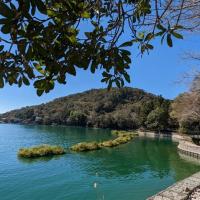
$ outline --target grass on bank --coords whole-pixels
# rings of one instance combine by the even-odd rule
[[[26,158],[34,158],[46,156],[59,155],[61,155],[65,153],[65,152],[64,148],[63,148],[59,146],[43,145],[38,145],[40,146],[35,146],[28,148],[23,148],[19,149],[18,154],[19,157]]]
[[[80,143],[73,145],[70,149],[73,151],[79,152],[86,151],[98,150],[99,149],[109,147],[115,147],[119,145],[124,144],[128,142],[134,138],[134,137],[138,135],[132,132],[126,131],[112,131],[113,134],[117,135],[117,138],[113,139],[114,140],[109,140],[97,143],[98,142],[86,142]]]
[[[70,149],[73,151],[81,152],[84,151],[89,151],[96,150],[100,149],[100,147],[98,143],[96,142],[81,142],[83,143],[79,143],[75,145],[73,145]]]

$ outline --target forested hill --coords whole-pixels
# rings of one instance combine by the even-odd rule
[[[110,91],[106,89],[93,89],[85,92],[56,99],[48,103],[36,106],[26,107],[18,110],[14,110],[1,115],[0,116],[0,121],[8,123],[37,124],[57,124],[79,126],[99,127],[103,128],[126,129],[146,128],[152,130],[165,130],[174,127],[174,122],[170,119],[169,114],[171,101],[158,96],[151,94],[139,89],[129,88],[124,88],[120,89],[114,88]]]

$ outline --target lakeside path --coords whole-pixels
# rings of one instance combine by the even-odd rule
[[[178,182],[167,188],[167,189],[160,192],[154,196],[147,199],[148,200],[187,200],[191,199],[200,200],[200,194],[195,191],[193,195],[193,191],[199,186],[200,186],[200,172],[197,173],[183,180]],[[191,193],[193,197],[191,197],[190,199]],[[192,198],[195,196],[196,196],[196,198]]]
[[[183,180],[176,183],[164,190],[151,197],[150,197],[146,200],[200,200],[200,172],[199,172]],[[171,135],[165,134],[158,134],[151,132],[138,132],[139,136],[152,137],[157,138],[155,137],[162,138],[169,138],[179,143],[177,147],[177,149],[179,153],[185,156],[196,159],[200,161],[200,146],[198,146],[191,142],[191,138],[185,135],[178,134],[176,133],[172,133]]]

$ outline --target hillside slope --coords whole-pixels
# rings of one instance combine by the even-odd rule
[[[84,126],[105,128],[126,129],[134,129],[142,127],[154,130],[162,130],[170,128],[174,126],[174,121],[173,123],[169,116],[169,112],[171,101],[155,95],[151,94],[139,89],[131,88],[123,88],[121,89],[113,88],[110,92],[105,89],[94,89],[84,92],[56,99],[48,103],[35,106],[27,107],[20,109],[11,111],[4,114],[0,115],[0,121],[8,123],[37,124],[56,124],[80,126]]]

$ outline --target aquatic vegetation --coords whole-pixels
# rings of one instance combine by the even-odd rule
[[[111,132],[113,135],[117,135],[119,131],[117,130],[111,130]]]
[[[113,130],[110,132],[114,135],[121,136],[132,136],[130,137],[138,136],[138,134],[137,133],[132,131],[118,130]]]
[[[99,144],[101,147],[113,147],[118,145],[116,144],[118,143],[114,142],[114,140],[107,140],[109,141],[105,141]]]
[[[81,142],[83,143],[79,143],[74,145],[70,148],[72,151],[79,151],[77,152],[88,151],[96,150],[100,149],[100,147],[98,143],[96,142]]]
[[[33,158],[47,156],[57,155],[61,155],[65,153],[65,152],[64,148],[63,148],[59,146],[44,145],[46,144],[43,145],[35,146],[28,148],[23,148],[19,149],[18,154],[19,157],[28,158]]]
[[[128,142],[133,139],[136,135],[135,133],[131,132],[122,131],[118,133],[117,134],[118,137],[112,140],[109,140],[97,143],[98,142],[87,142],[79,143],[71,147],[70,149],[73,151],[81,152],[84,151],[98,150],[99,149],[109,147],[107,148],[115,147],[121,144],[124,144]]]

